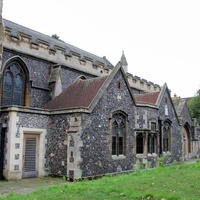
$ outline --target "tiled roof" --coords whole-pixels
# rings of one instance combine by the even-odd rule
[[[105,81],[107,77],[108,76],[104,76],[102,77],[94,78],[85,80],[79,79],[75,82],[69,87],[64,90],[60,95],[56,97],[48,103],[42,107],[45,109],[64,109],[83,108],[89,108],[89,106],[92,101]]]
[[[135,96],[134,94],[136,102],[139,103],[146,103],[153,104],[155,105],[157,100],[160,93],[160,91],[152,93],[139,94],[135,94]]]

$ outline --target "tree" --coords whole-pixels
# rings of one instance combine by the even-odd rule
[[[57,34],[53,34],[51,37],[60,41],[61,41],[63,40],[59,39],[60,38]]]
[[[188,105],[189,111],[192,117],[197,119],[198,124],[200,124],[200,90],[198,90],[195,97],[192,98],[188,103]]]

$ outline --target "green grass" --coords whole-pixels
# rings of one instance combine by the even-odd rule
[[[151,170],[141,170],[133,173],[108,177],[108,176],[95,180],[90,181],[86,180],[72,184],[60,186],[52,186],[47,189],[43,190],[42,189],[30,194],[19,195],[15,194],[10,195],[3,199],[14,200],[46,200],[57,199],[62,200],[66,199],[87,200],[105,200],[132,199],[165,200],[192,199],[190,200],[200,199],[200,162],[198,162],[194,164],[182,164],[163,167]]]

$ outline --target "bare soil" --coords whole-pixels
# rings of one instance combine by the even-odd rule
[[[16,193],[20,194],[29,193],[33,192],[38,189],[43,189],[53,185],[59,185],[70,184],[70,182],[68,182],[64,179],[60,177],[55,177],[47,176],[49,177],[36,178],[32,178],[19,180],[11,181],[0,181],[0,197],[6,196],[9,194]]]

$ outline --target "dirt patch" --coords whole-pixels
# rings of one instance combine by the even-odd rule
[[[5,196],[6,196],[9,194],[16,193],[20,194],[29,193],[33,192],[38,189],[43,189],[53,185],[59,185],[70,184],[70,182],[65,181],[63,178],[59,177],[55,177],[47,176],[49,177],[35,178],[25,179],[13,181],[0,181],[0,197]]]

